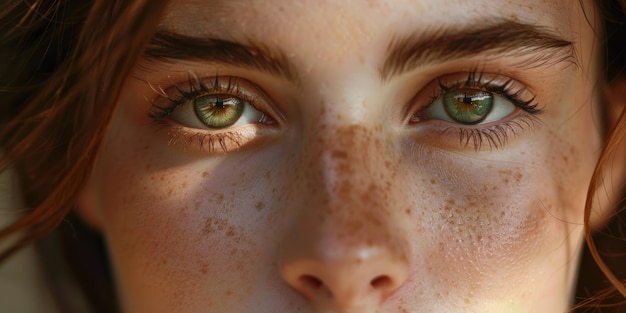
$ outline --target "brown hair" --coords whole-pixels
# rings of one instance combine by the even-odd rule
[[[150,37],[167,1],[141,0],[129,1],[91,0],[77,1],[71,0],[37,1],[32,4],[19,0],[5,0],[0,6],[0,57],[6,64],[0,65],[0,146],[3,150],[0,160],[0,172],[10,166],[16,168],[28,213],[15,223],[0,231],[0,241],[19,232],[22,237],[8,249],[0,252],[0,263],[22,247],[28,245],[52,231],[64,220],[73,207],[79,192],[89,176],[123,84]],[[626,288],[604,262],[595,245],[588,222],[593,206],[592,200],[601,179],[602,170],[626,133],[626,116],[621,115],[613,129],[609,130],[604,149],[591,182],[585,212],[585,223],[589,254],[619,293],[626,297]],[[614,15],[605,15],[607,48],[607,82],[624,76],[626,49],[624,15],[619,1],[597,1],[601,11]],[[586,307],[600,307],[603,296],[594,296],[594,306],[588,301],[582,302]],[[614,218],[621,225],[625,224],[618,218]]]
[[[26,1],[3,1],[0,5],[0,80],[0,172],[10,166],[16,170],[24,203],[28,213],[12,225],[0,230],[0,240],[14,240],[7,250],[0,251],[0,263],[23,247],[32,243],[50,233],[65,219],[74,206],[78,194],[90,174],[102,140],[124,82],[156,26],[166,2],[150,0],[124,1],[94,0],[76,1],[72,0],[36,1],[32,5]],[[88,297],[99,312],[113,312],[116,307],[110,299],[99,299],[114,294],[93,281],[92,275],[76,275]],[[56,299],[63,312],[69,311],[60,300]],[[100,293],[95,287],[105,290]]]
[[[0,253],[0,262],[23,246],[31,243],[54,229],[72,208],[78,193],[89,175],[104,134],[116,104],[123,82],[139,56],[157,23],[164,5],[164,1],[73,1],[36,1],[32,7],[26,1],[6,1],[0,11],[0,44],[8,67],[3,70],[0,139],[0,145],[4,150],[0,165],[0,170],[13,165],[17,170],[26,207],[31,211],[16,223],[0,231],[0,240],[20,230],[27,230],[22,238],[8,250]]]

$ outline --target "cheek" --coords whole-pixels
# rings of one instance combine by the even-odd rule
[[[522,275],[521,269],[527,268],[532,258],[540,248],[544,225],[550,222],[536,197],[535,174],[524,169],[523,163],[517,161],[497,162],[485,162],[478,159],[462,158],[444,153],[432,152],[432,158],[437,160],[435,164],[425,164],[423,177],[427,177],[420,182],[419,198],[413,205],[423,210],[418,219],[421,230],[420,247],[415,249],[418,255],[414,258],[423,260],[423,270],[428,280],[416,283],[431,290],[434,297],[441,299],[463,295],[462,303],[469,303],[479,298],[483,300],[499,296],[510,295],[508,288],[502,289],[503,285],[511,283]]]
[[[105,146],[106,152],[95,170],[93,180],[98,181],[96,191],[103,223],[103,232],[107,241],[123,302],[129,312],[159,312],[185,307],[190,312],[205,310],[209,307],[223,308],[245,304],[253,288],[253,282],[271,271],[262,268],[271,266],[270,256],[275,248],[269,239],[272,234],[265,228],[272,219],[271,201],[272,191],[276,189],[271,183],[272,174],[262,166],[248,167],[246,155],[230,156],[227,160],[211,158],[201,160],[183,159],[178,151],[176,157],[168,157],[167,147],[152,145],[148,148],[131,149],[127,147],[141,147],[138,142],[131,142],[122,138],[113,138]],[[255,161],[263,162],[263,156],[255,156]],[[263,281],[279,278],[267,277]]]
[[[456,303],[475,304],[479,301],[492,301],[496,303],[505,299],[524,299],[529,294],[512,297],[512,284],[521,292],[567,292],[567,278],[576,263],[571,261],[576,255],[581,227],[576,223],[568,223],[567,218],[579,218],[570,221],[580,221],[587,182],[593,160],[584,158],[582,150],[553,136],[554,140],[538,141],[506,151],[494,152],[475,157],[452,154],[443,151],[424,149],[422,155],[402,172],[414,174],[401,178],[408,183],[408,193],[414,195],[411,214],[417,228],[413,236],[415,260],[422,263],[416,265],[423,274],[413,280],[418,289],[429,290],[425,296],[441,300],[460,297]],[[559,282],[544,285],[546,290],[536,287],[536,281],[545,281],[548,276]],[[565,156],[583,162],[577,167],[561,162]],[[420,162],[420,173],[415,173],[415,162]]]

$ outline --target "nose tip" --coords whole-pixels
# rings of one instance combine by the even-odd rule
[[[284,261],[281,265],[281,273],[285,281],[301,294],[319,306],[336,308],[342,310],[373,308],[379,307],[382,302],[402,286],[406,280],[409,272],[407,262],[393,257],[377,249],[362,250],[356,258],[342,258],[321,260],[302,258]]]

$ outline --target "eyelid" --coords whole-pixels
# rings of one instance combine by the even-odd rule
[[[284,118],[274,107],[270,99],[265,93],[262,88],[244,78],[232,76],[217,76],[200,78],[190,73],[186,79],[180,79],[178,83],[171,83],[165,90],[158,85],[148,83],[157,96],[150,100],[152,107],[148,115],[159,131],[166,132],[165,144],[172,146],[181,146],[182,150],[189,150],[211,155],[217,155],[236,151],[248,146],[264,142],[279,130],[283,124]],[[237,97],[246,102],[253,108],[262,113],[265,118],[257,122],[214,129],[208,128],[196,128],[185,125],[171,118],[172,113],[179,107],[186,105],[190,105],[189,101],[205,95],[220,95]]]
[[[404,117],[406,124],[417,130],[415,140],[445,149],[465,151],[468,146],[472,146],[477,153],[485,148],[490,151],[503,149],[513,138],[524,136],[524,129],[533,130],[535,126],[542,123],[538,115],[543,112],[544,108],[538,108],[538,104],[535,100],[535,94],[526,84],[507,76],[499,74],[468,72],[460,72],[442,76],[429,82],[413,97]],[[477,124],[466,124],[458,121],[448,121],[438,118],[429,118],[428,113],[429,108],[445,94],[449,92],[457,92],[463,89],[472,89],[478,91],[486,91],[515,108],[508,115],[497,118],[482,121]]]
[[[232,95],[238,97],[247,102],[257,110],[267,115],[274,120],[280,125],[284,120],[284,116],[277,111],[275,107],[271,104],[271,100],[261,87],[241,77],[229,76],[216,76],[200,78],[190,73],[186,80],[181,79],[179,83],[173,83],[165,89],[152,87],[157,93],[157,96],[151,100],[154,110],[149,114],[151,118],[161,119],[168,116],[179,106],[183,104],[191,98],[200,96],[213,94],[220,95]]]
[[[509,101],[517,108],[535,115],[539,113],[543,110],[538,108],[535,99],[535,94],[531,88],[519,81],[510,77],[500,74],[494,74],[483,72],[467,71],[469,72],[460,72],[444,75],[432,80],[413,97],[405,115],[405,123],[411,124],[411,120],[414,115],[418,114],[432,104],[447,92],[450,91],[465,88],[488,91]],[[499,90],[503,87],[507,90]],[[465,125],[457,125],[462,127]]]

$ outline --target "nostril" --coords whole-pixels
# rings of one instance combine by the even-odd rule
[[[304,295],[311,300],[315,298],[319,295],[320,290],[326,289],[324,285],[323,281],[312,275],[307,274],[299,276],[297,285],[295,285],[296,289]],[[330,293],[330,290],[326,291]]]
[[[306,288],[311,288],[309,289],[315,290],[319,289],[322,285],[323,284],[321,280],[311,275],[302,275],[299,280]]]
[[[384,275],[380,275],[373,279],[370,283],[371,286],[375,289],[379,290],[383,290],[387,289],[392,286],[393,283],[391,278],[388,276]]]

